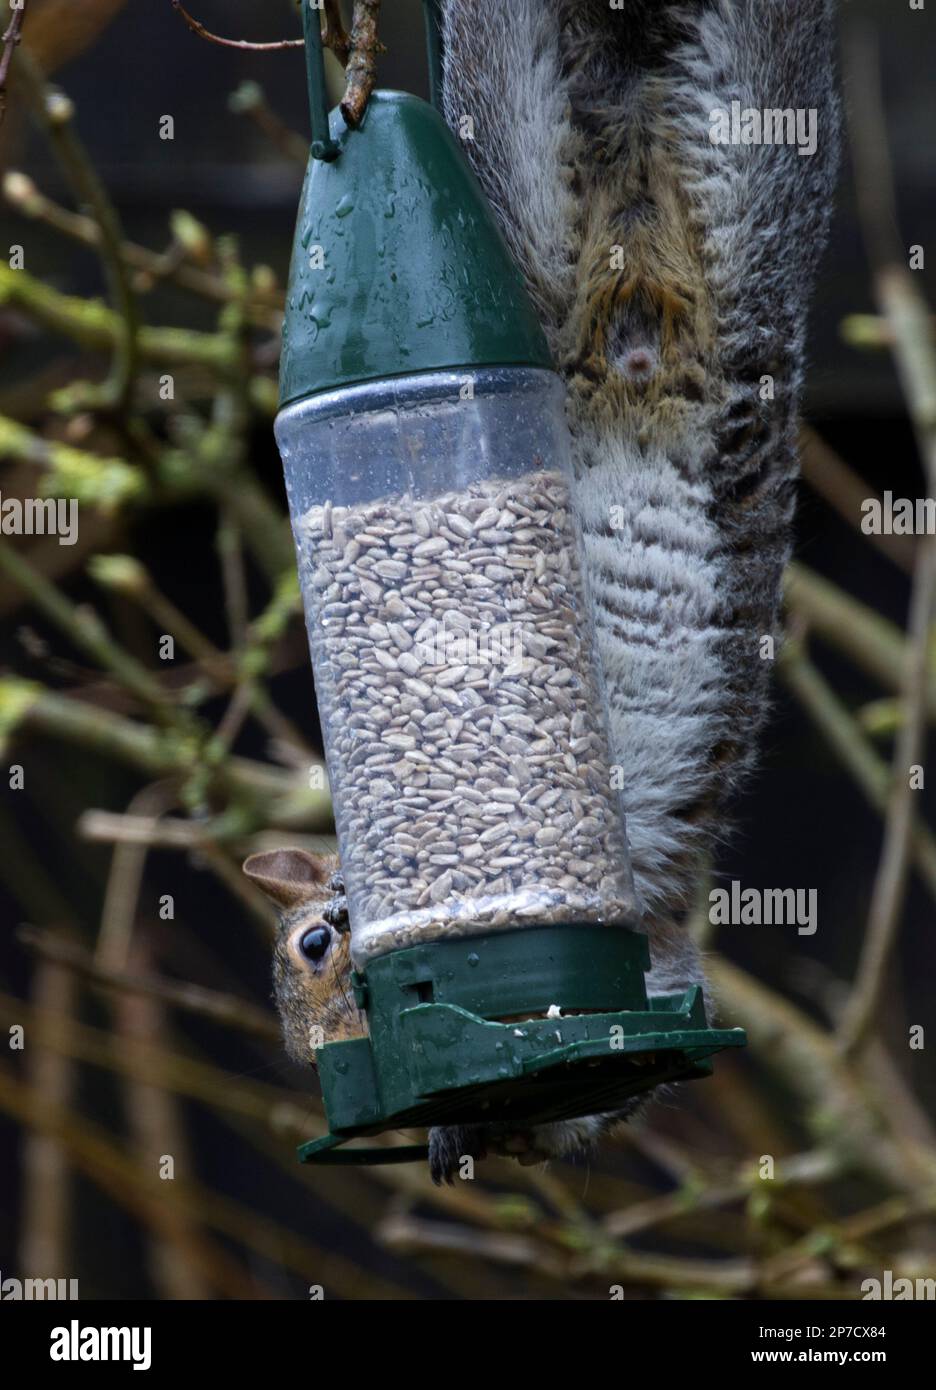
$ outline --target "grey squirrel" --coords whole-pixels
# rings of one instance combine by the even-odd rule
[[[614,760],[620,766],[635,882],[651,944],[650,992],[671,993],[704,981],[702,963],[684,925],[705,859],[726,830],[726,803],[751,767],[768,700],[770,662],[762,659],[762,638],[775,632],[782,571],[789,553],[796,470],[795,438],[809,292],[826,236],[838,158],[838,104],[834,81],[832,0],[619,0],[445,0],[442,9],[444,114],[483,185],[526,282],[567,387],[578,513],[609,703]],[[289,1051],[309,1061],[308,1026],[319,1023],[328,1039],[365,1031],[348,987],[347,925],[327,883],[336,866],[286,849],[252,858],[245,867],[284,912],[275,955],[276,995]],[[432,1176],[450,1181],[460,1154],[494,1149],[530,1160],[586,1147],[623,1117],[620,1113],[543,1127],[529,1135],[433,1130],[430,1140]],[[733,104],[762,113],[805,112],[816,125],[814,151],[789,143],[721,142],[713,133]]]

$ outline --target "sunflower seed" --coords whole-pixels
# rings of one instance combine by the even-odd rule
[[[522,924],[628,921],[634,914],[623,825],[611,782],[609,749],[581,585],[580,554],[567,484],[560,474],[536,470],[523,477],[474,484],[428,502],[400,496],[343,508],[328,504],[310,509],[300,524],[300,571],[316,666],[316,683],[328,736],[329,772],[340,820],[342,865],[350,901],[353,945],[357,962],[402,945]]]

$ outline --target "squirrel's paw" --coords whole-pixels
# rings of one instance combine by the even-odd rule
[[[429,1165],[433,1182],[452,1184],[464,1158],[482,1159],[489,1153],[512,1158],[524,1166],[530,1166],[556,1158],[591,1152],[602,1136],[608,1133],[618,1124],[632,1117],[645,1104],[647,1097],[639,1096],[627,1102],[624,1108],[610,1113],[587,1116],[572,1120],[521,1128],[504,1125],[436,1127],[429,1132]]]
[[[448,1126],[430,1128],[428,1140],[430,1174],[434,1185],[452,1185],[464,1158],[481,1159],[487,1155],[486,1132],[482,1126]]]
[[[590,1147],[594,1136],[586,1132],[587,1121],[573,1125],[568,1123],[538,1126],[522,1129],[504,1126],[449,1126],[432,1128],[429,1133],[429,1160],[430,1174],[435,1185],[452,1184],[466,1158],[480,1160],[491,1154],[513,1158],[524,1166],[531,1166],[583,1147]]]
[[[321,914],[323,919],[338,932],[347,933],[350,929],[347,899],[342,874],[340,868],[330,875],[326,885],[329,892],[333,894],[323,909]]]

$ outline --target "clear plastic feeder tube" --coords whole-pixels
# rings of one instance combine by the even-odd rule
[[[563,923],[634,923],[634,901],[622,806],[611,767],[606,710],[583,574],[581,544],[571,502],[563,385],[553,373],[537,368],[507,367],[398,377],[314,396],[282,409],[275,428],[284,466],[351,924],[354,962],[420,942],[521,927]]]

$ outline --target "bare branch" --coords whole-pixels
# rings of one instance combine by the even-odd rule
[[[928,493],[936,491],[936,429],[933,406],[936,399],[936,351],[931,340],[929,312],[901,258],[876,43],[869,30],[855,30],[847,47],[848,66],[865,99],[851,108],[853,156],[855,160],[861,212],[879,306],[893,336],[895,358],[922,457]],[[916,811],[915,789],[910,770],[922,764],[926,732],[930,629],[936,604],[936,544],[924,535],[917,546],[907,634],[909,648],[902,688],[903,715],[897,731],[882,850],[871,899],[867,930],[853,993],[844,1014],[839,1035],[840,1046],[846,1054],[862,1047],[873,1033],[887,967],[898,932],[908,879]]]
[[[189,28],[200,37],[218,46],[244,51],[261,52],[282,51],[304,47],[304,39],[291,39],[269,42],[259,42],[225,38],[210,31],[187,11],[178,0],[169,0],[173,8],[182,18]],[[332,51],[342,66],[347,65],[352,44],[342,22],[337,0],[325,0],[324,11],[325,22],[322,31],[322,44]]]
[[[340,106],[342,116],[349,126],[356,127],[362,120],[367,103],[376,81],[376,57],[381,48],[377,36],[377,24],[381,0],[355,0],[350,45],[351,50],[346,69],[347,87]]]
[[[14,51],[21,40],[22,30],[25,16],[26,0],[22,0],[20,6],[14,9],[10,23],[0,39],[3,47],[0,57],[0,125],[4,121],[6,110],[6,90],[8,77]]]
[[[248,116],[277,149],[289,159],[304,167],[308,158],[308,141],[289,128],[270,107],[259,83],[246,81],[228,98],[228,107],[234,112]]]
[[[87,951],[52,932],[23,925],[17,933],[18,939],[41,957],[110,992],[119,992],[159,1000],[182,1012],[206,1018],[268,1041],[279,1041],[280,1030],[273,1016],[244,999],[185,982],[169,980],[154,974],[139,975],[124,969],[112,969],[96,963]]]
[[[65,208],[42,193],[31,178],[19,170],[9,170],[3,176],[2,191],[6,201],[22,215],[42,222],[59,233],[90,247],[100,247],[101,229],[92,218]],[[229,302],[233,295],[229,286],[219,277],[192,264],[186,259],[172,259],[130,241],[122,240],[121,255],[127,265],[139,272],[136,282],[146,280],[149,287],[166,279],[197,295],[221,303]],[[275,287],[267,290],[252,284],[249,314],[257,325],[278,333],[282,322],[283,295]]]
[[[811,486],[853,529],[859,526],[864,502],[879,496],[826,442],[814,429],[804,423],[799,430],[799,447],[802,475]],[[866,539],[879,551],[906,573],[912,572],[915,547],[914,539],[908,536],[871,533]]]
[[[889,781],[887,765],[880,757],[848,708],[793,639],[787,639],[780,663],[780,671],[784,680],[822,734],[830,749],[843,765],[871,805],[882,814],[886,808]],[[926,825],[914,826],[912,840],[915,867],[930,894],[936,899],[936,839]]]
[[[47,82],[41,68],[25,49],[20,56],[20,68],[34,115],[53,149],[78,203],[86,207],[100,230],[97,246],[118,323],[109,378],[100,392],[93,392],[91,403],[126,412],[130,406],[140,363],[140,315],[128,268],[122,256],[123,235],[118,213],[94,164],[78,135],[73,122],[74,108],[69,98]]]
[[[268,52],[299,48],[304,47],[304,40],[294,39],[269,42],[257,42],[224,38],[211,32],[184,9],[179,0],[170,0],[173,9],[179,14],[190,29],[201,38],[219,46],[241,50]]]
[[[810,633],[841,653],[890,692],[897,693],[902,689],[910,653],[900,628],[883,615],[797,560],[789,565],[784,577],[784,597],[791,614],[804,621]],[[928,687],[928,709],[930,719],[936,719],[936,680],[931,678]]]

